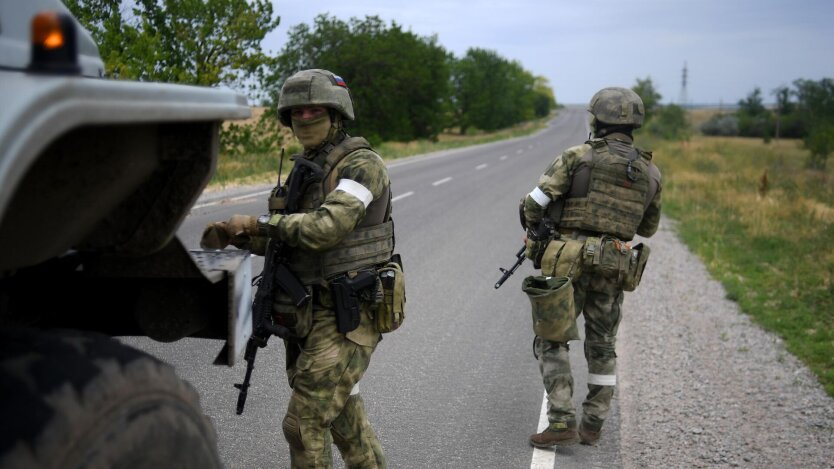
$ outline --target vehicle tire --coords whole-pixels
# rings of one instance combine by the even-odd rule
[[[0,468],[137,468],[142,467],[213,468],[222,467],[218,453],[214,428],[201,410],[197,393],[189,384],[177,377],[172,367],[142,352],[124,345],[108,336],[78,331],[43,331],[4,328],[0,330],[0,451]]]

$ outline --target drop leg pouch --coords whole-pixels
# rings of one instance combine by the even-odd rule
[[[527,294],[531,304],[534,331],[536,335],[548,340],[562,342],[579,339],[574,305],[573,286],[570,277],[527,276],[522,283],[522,290]]]

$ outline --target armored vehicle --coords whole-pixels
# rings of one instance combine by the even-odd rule
[[[196,390],[176,376],[172,367],[117,340],[114,336],[146,336],[162,342],[191,337],[225,340],[218,357],[206,357],[207,368],[213,363],[233,365],[251,333],[251,267],[247,251],[188,251],[176,237],[176,231],[209,180],[216,166],[219,127],[222,121],[249,117],[247,99],[231,91],[178,85],[109,80],[92,38],[57,0],[0,1],[0,422],[0,467],[219,467],[215,431],[200,407]]]

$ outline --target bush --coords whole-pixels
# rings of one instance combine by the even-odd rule
[[[709,136],[735,136],[739,135],[739,128],[738,119],[735,115],[721,114],[716,114],[702,124],[700,129],[703,134]]]
[[[740,114],[738,117],[738,128],[740,136],[751,137],[757,137],[767,139],[773,135],[773,117],[769,114],[750,115],[746,114]]]
[[[283,140],[280,130],[280,124],[273,109],[268,107],[255,121],[240,124],[236,123],[230,123],[220,131],[220,144],[222,153],[232,157],[248,155],[259,155],[276,153],[280,150]]]
[[[662,138],[669,140],[684,140],[689,138],[689,127],[684,109],[677,105],[671,104],[659,108],[656,112],[655,117],[648,123],[647,128],[649,132]]]

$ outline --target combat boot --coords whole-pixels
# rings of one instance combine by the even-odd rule
[[[597,425],[588,422],[583,419],[580,424],[578,434],[581,443],[585,445],[596,446],[600,438],[601,430],[601,424]]]
[[[567,446],[575,444],[579,442],[579,438],[576,429],[576,425],[574,421],[568,422],[555,422],[550,424],[543,432],[532,435],[529,439],[531,445],[540,448],[545,448],[555,446]]]

